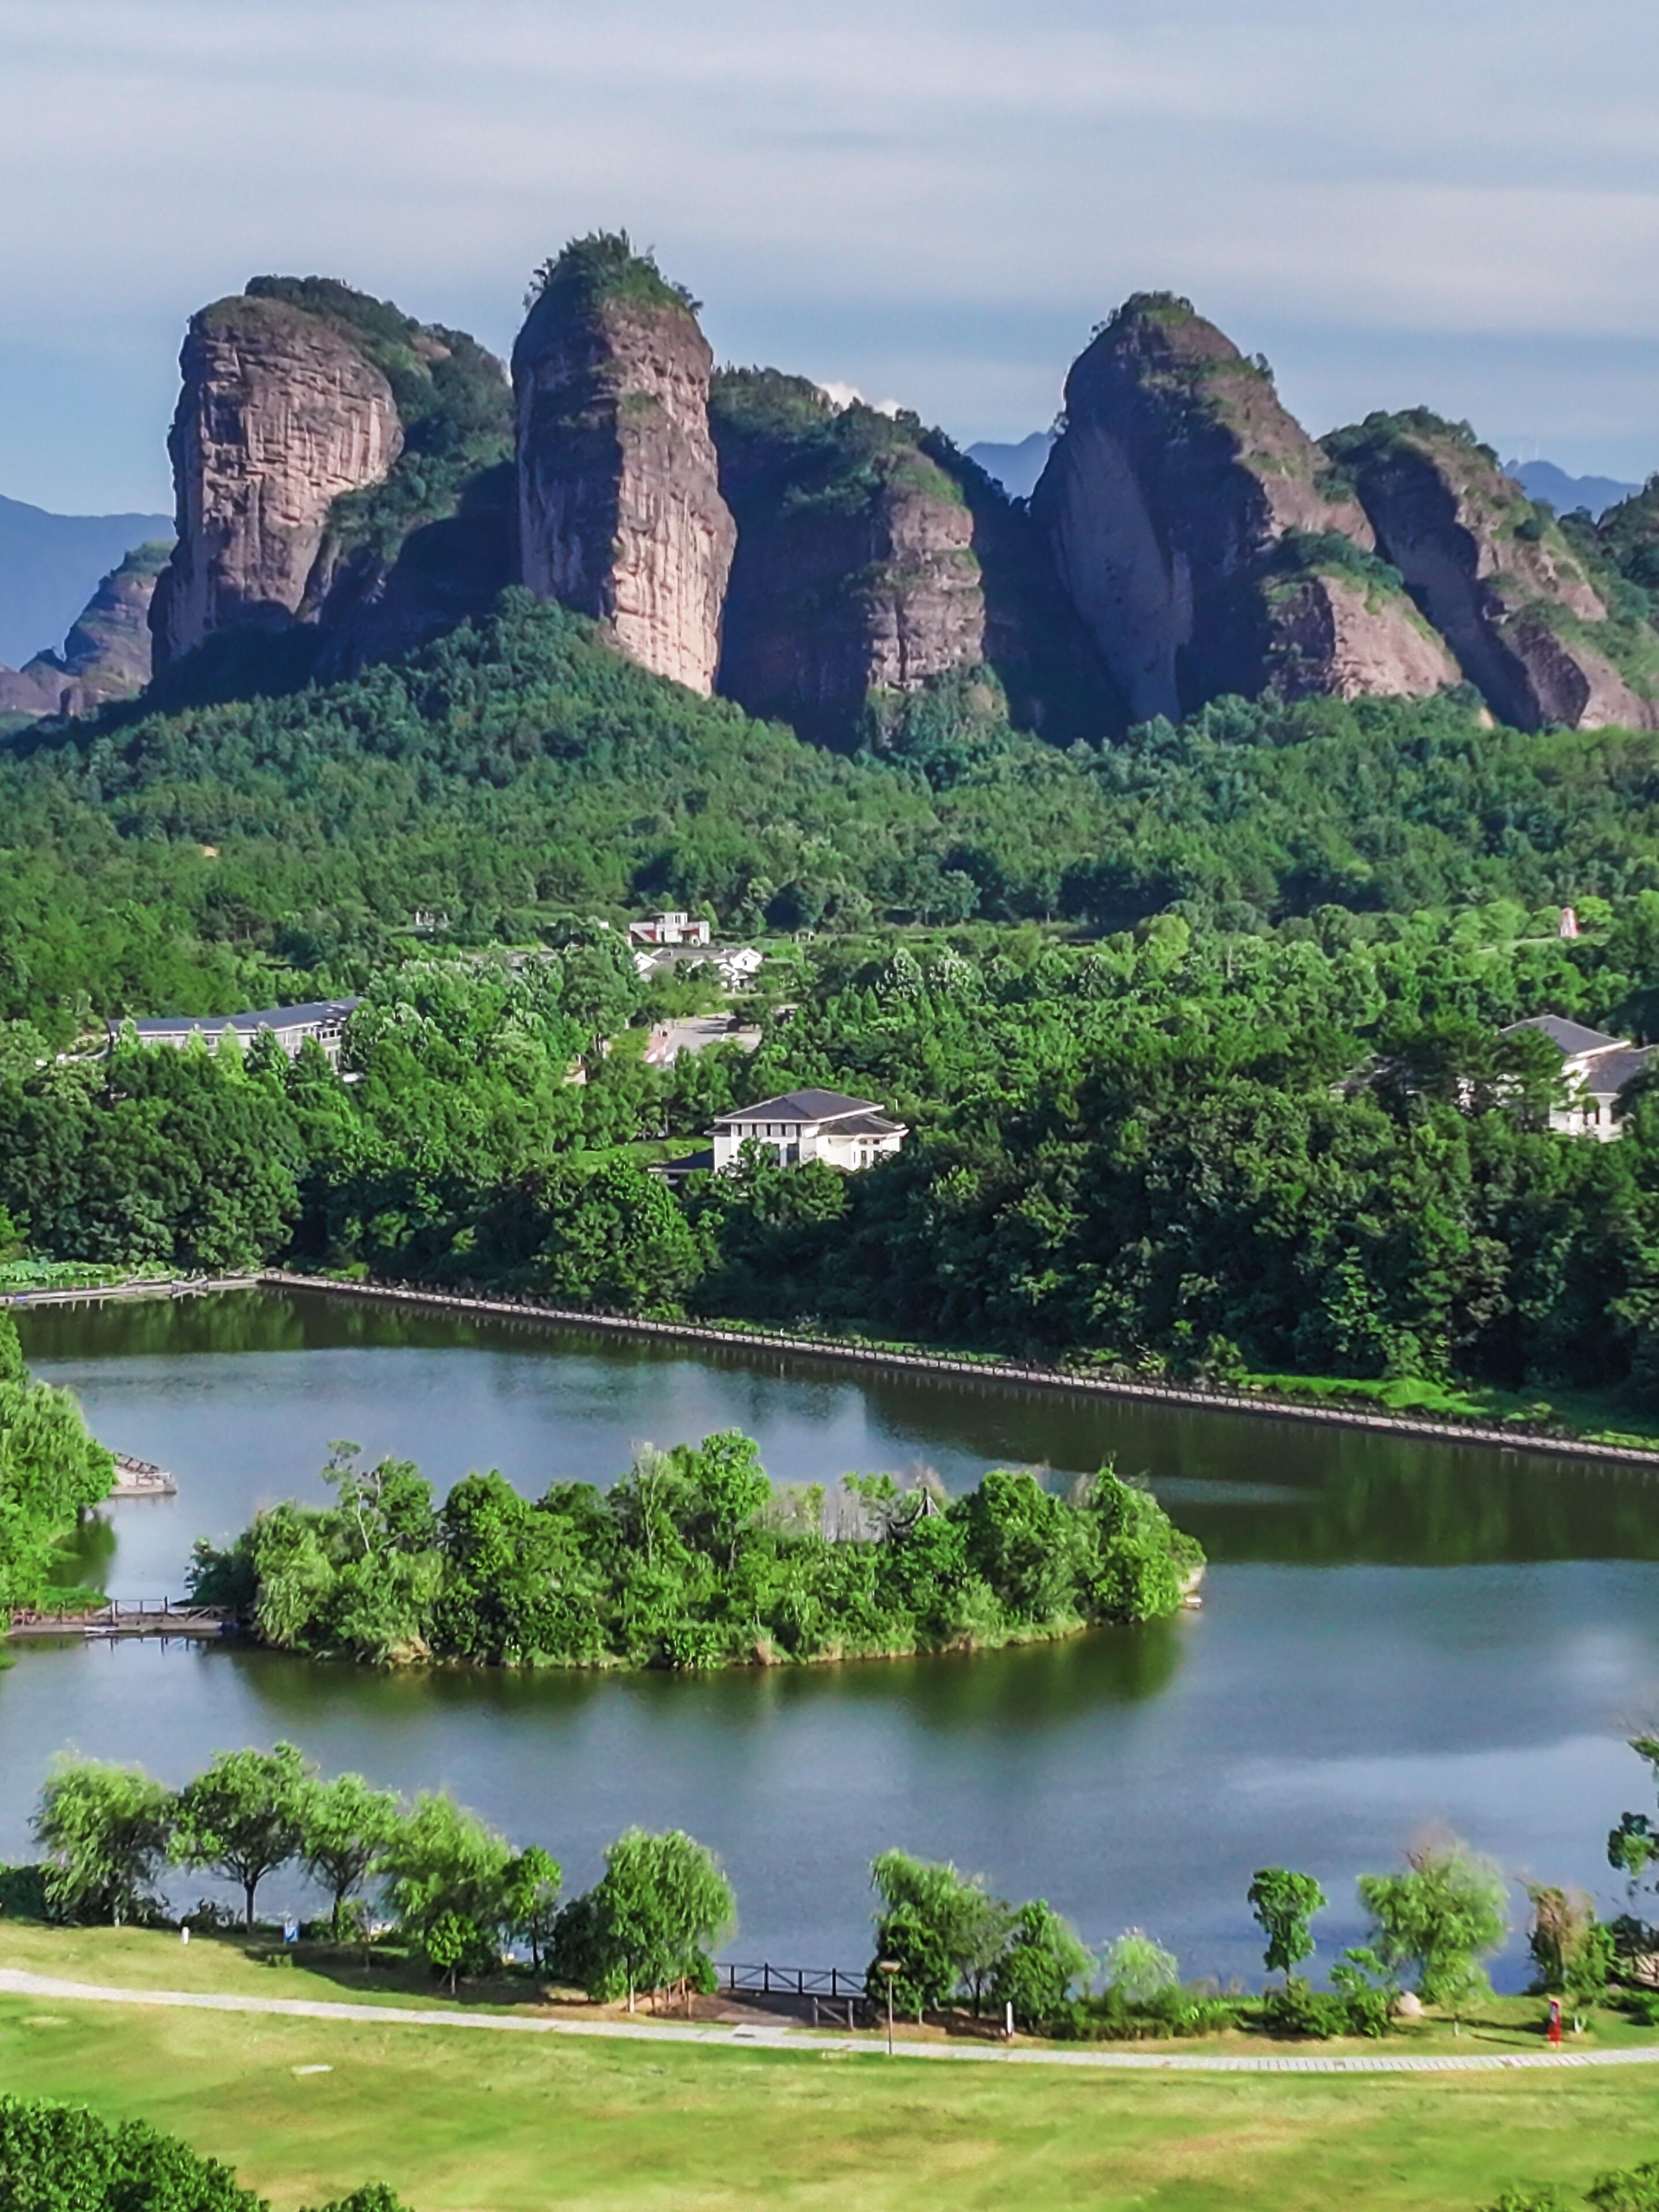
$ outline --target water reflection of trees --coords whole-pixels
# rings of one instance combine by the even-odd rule
[[[703,1674],[599,1674],[578,1671],[438,1667],[382,1670],[234,1647],[206,1651],[204,1661],[234,1668],[246,1693],[266,1711],[277,1730],[319,1721],[398,1731],[430,1717],[532,1719],[555,1724],[580,1717],[600,1697],[624,1697],[648,1702],[654,1716],[729,1729],[836,1707],[901,1709],[907,1718],[940,1733],[1064,1727],[1095,1711],[1152,1701],[1170,1687],[1182,1663],[1190,1622],[1178,1618],[1132,1629],[1104,1629],[1051,1643],[988,1651],[795,1668],[736,1668]]]
[[[1182,1506],[1179,1516],[1217,1560],[1302,1565],[1365,1564],[1440,1566],[1600,1559],[1659,1559],[1659,1491],[1650,1474],[1620,1468],[1549,1464],[1449,1448],[1435,1452],[1397,1449],[1392,1458],[1346,1459],[1291,1505],[1264,1507],[1206,1501]]]
[[[94,1515],[82,1522],[61,1548],[52,1565],[49,1580],[54,1588],[107,1589],[108,1571],[117,1547],[116,1531],[103,1515]]]
[[[1080,1470],[1114,1456],[1121,1473],[1204,1485],[1203,1494],[1176,1495],[1175,1511],[1217,1559],[1304,1565],[1375,1564],[1445,1565],[1589,1558],[1659,1559],[1659,1521],[1652,1477],[1641,1471],[1416,1441],[1379,1432],[1065,1395],[1039,1389],[856,1368],[739,1347],[697,1347],[508,1320],[482,1320],[319,1294],[249,1291],[92,1307],[27,1310],[21,1316],[31,1360],[80,1364],[124,1357],[392,1347],[438,1352],[470,1346],[537,1350],[623,1369],[690,1364],[795,1387],[795,1414],[811,1425],[808,1398],[827,1383],[863,1395],[872,1421],[895,1442],[895,1456],[959,1457],[958,1474],[999,1463]],[[665,1384],[664,1431],[675,1431],[672,1382]],[[1259,1493],[1265,1477],[1278,1495],[1268,1503]],[[790,1408],[768,1404],[771,1421]]]

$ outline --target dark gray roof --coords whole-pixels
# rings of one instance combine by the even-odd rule
[[[1626,1041],[1555,1015],[1543,1015],[1511,1024],[1501,1032],[1504,1036],[1534,1029],[1546,1036],[1566,1056],[1603,1052],[1626,1044]]]
[[[1614,1097],[1649,1065],[1654,1047],[1618,1048],[1592,1057],[1582,1079],[1588,1092],[1598,1098]]]
[[[135,1021],[133,1026],[140,1037],[188,1034],[197,1031],[216,1036],[228,1028],[239,1032],[256,1033],[262,1029],[281,1030],[301,1026],[315,1026],[347,1017],[361,1001],[356,996],[333,1000],[218,1016],[187,1016],[146,1018]],[[110,1029],[117,1033],[125,1024],[112,1021]]]
[[[905,1126],[878,1113],[865,1113],[838,1119],[835,1123],[834,1133],[836,1136],[878,1137],[903,1133]]]
[[[881,1115],[878,1103],[825,1090],[810,1088],[763,1100],[717,1118],[717,1125],[757,1121],[839,1121],[850,1114]]]

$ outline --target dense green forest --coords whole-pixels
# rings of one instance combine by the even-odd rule
[[[15,1248],[112,1263],[227,1270],[273,1258],[410,1279],[489,1281],[576,1304],[834,1323],[895,1334],[1228,1376],[1249,1370],[1551,1388],[1622,1387],[1644,1403],[1659,1397],[1659,1107],[1637,1086],[1617,1145],[1559,1138],[1542,1125],[1559,1064],[1536,1035],[1502,1038],[1508,1024],[1549,1010],[1630,1034],[1651,1027],[1659,976],[1659,891],[1613,907],[1584,902],[1588,935],[1559,942],[1553,914],[1498,901],[1448,921],[1322,910],[1258,933],[1223,934],[1170,913],[1090,945],[1063,945],[1040,927],[937,933],[930,948],[823,941],[780,1006],[757,1004],[758,1051],[723,1045],[657,1069],[640,1056],[649,999],[612,932],[597,929],[538,962],[427,957],[377,972],[348,1031],[346,1081],[311,1047],[292,1065],[273,1046],[55,1060],[27,1024],[0,1034],[0,1194]],[[695,1139],[734,1103],[805,1084],[825,1084],[881,1100],[914,1130],[899,1158],[858,1177],[753,1161],[732,1176],[696,1175],[675,1191],[651,1174],[640,1139]]]
[[[1621,1144],[1565,1142],[1543,1127],[1552,1062],[1497,1032],[1549,1011],[1644,1038],[1659,1024],[1659,736],[1492,729],[1461,693],[1425,703],[1223,702],[1188,721],[1061,750],[1015,732],[982,672],[945,681],[881,714],[860,753],[835,756],[631,667],[578,617],[510,592],[494,617],[349,683],[164,713],[137,707],[13,737],[0,756],[0,1252],[211,1270],[272,1261],[501,1285],[616,1309],[751,1316],[1229,1376],[1246,1370],[1659,1395],[1659,1109],[1633,1092]],[[702,907],[730,929],[771,933],[753,1058],[730,1047],[647,1066],[641,1026],[673,994],[639,984],[613,923],[646,897]],[[646,1171],[649,1147],[699,1141],[716,1112],[806,1082],[878,1097],[915,1133],[897,1161],[856,1179],[768,1167],[672,1190]],[[362,992],[341,1080],[317,1054],[56,1055],[101,1017],[129,1011],[218,1012],[350,988]],[[1577,902],[1587,934],[1557,942],[1558,901]],[[416,908],[447,918],[437,943],[409,935]]]
[[[1204,1557],[1149,1495],[1103,1472],[1060,1498],[1027,1473],[992,1472],[970,1494],[947,1502],[934,1486],[901,1492],[890,1476],[849,1477],[842,1492],[775,1492],[750,1438],[728,1431],[664,1452],[646,1446],[611,1490],[561,1481],[532,1504],[496,1474],[467,1475],[439,1506],[411,1463],[388,1461],[364,1472],[348,1447],[325,1469],[337,1503],[322,1510],[287,1504],[264,1513],[228,1552],[198,1545],[191,1589],[204,1601],[230,1605],[264,1642],[280,1649],[384,1662],[431,1656],[519,1665],[696,1667],[799,1662],[994,1645],[1066,1634],[1092,1624],[1140,1622],[1173,1613]]]
[[[1162,723],[1060,750],[1011,728],[988,672],[964,672],[883,713],[859,756],[836,757],[627,665],[581,619],[511,592],[495,617],[347,683],[161,712],[132,706],[0,741],[0,1018],[28,1018],[57,1041],[106,1014],[222,1011],[357,986],[404,943],[416,908],[445,915],[459,943],[525,942],[571,915],[620,915],[641,899],[703,906],[737,931],[1060,917],[1086,930],[1118,930],[1173,908],[1199,928],[1247,933],[1334,904],[1364,914],[1465,906],[1500,896],[1539,903],[1659,888],[1659,735],[1492,730],[1461,692],[1427,703],[1221,702],[1180,728]]]

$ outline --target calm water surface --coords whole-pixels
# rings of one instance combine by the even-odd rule
[[[56,1749],[139,1760],[178,1782],[222,1746],[291,1738],[330,1771],[349,1765],[404,1790],[447,1785],[519,1840],[545,1840],[578,1885],[592,1878],[603,1844],[629,1822],[685,1826],[721,1852],[743,1915],[733,1956],[860,1966],[869,1952],[867,1860],[889,1843],[957,1860],[1014,1894],[1046,1893],[1096,1942],[1133,1923],[1149,1927],[1196,1973],[1256,1973],[1259,1948],[1242,1898],[1254,1867],[1286,1862],[1317,1873],[1336,1907],[1321,1924],[1327,1952],[1358,1935],[1352,1882],[1431,1822],[1449,1823],[1524,1877],[1577,1881],[1614,1904],[1602,1839],[1643,1781],[1623,1737],[1659,1713],[1659,1489],[1644,1475],[1246,1418],[1204,1416],[781,1360],[398,1313],[313,1297],[241,1294],[185,1304],[33,1312],[22,1317],[27,1354],[42,1375],[76,1389],[104,1439],[175,1473],[179,1498],[114,1504],[87,1537],[82,1569],[124,1597],[178,1594],[194,1536],[228,1537],[263,1504],[325,1494],[316,1474],[334,1437],[416,1458],[441,1489],[470,1468],[495,1466],[532,1494],[556,1477],[613,1480],[636,1447],[739,1425],[758,1437],[774,1477],[793,1483],[925,1462],[960,1488],[997,1463],[1143,1473],[1212,1555],[1202,1611],[1166,1624],[1010,1653],[699,1679],[375,1674],[243,1650],[138,1644],[28,1650],[0,1680],[0,1857],[25,1850],[28,1809]],[[1514,1950],[1499,1979],[1524,1978]]]

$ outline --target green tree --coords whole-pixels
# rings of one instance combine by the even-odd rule
[[[990,1893],[982,1877],[963,1877],[953,1864],[921,1861],[901,1850],[889,1850],[872,1863],[872,1881],[885,1909],[877,1916],[876,1955],[868,1980],[872,1990],[881,1987],[880,1960],[896,1961],[901,1971],[892,1978],[895,2007],[918,2018],[950,2002],[965,1982],[973,1989],[976,2007],[984,1984],[992,1977],[1014,1924],[1014,1908]]]
[[[317,1782],[302,1794],[299,1854],[307,1875],[329,1894],[331,1930],[338,1937],[343,1908],[347,1899],[362,1887],[397,1832],[400,1809],[395,1792],[373,1790],[362,1776],[349,1772],[327,1782]]]
[[[501,1836],[442,1792],[422,1795],[394,1831],[378,1863],[386,1898],[409,1937],[453,1990],[461,1974],[482,1976],[499,1967],[502,1935],[509,1919],[507,1875],[513,1855]]]
[[[681,1831],[653,1834],[633,1827],[605,1852],[605,1873],[593,1890],[572,1901],[560,1917],[551,1963],[600,2002],[626,1996],[631,2008],[635,1994],[689,1981],[698,1987],[714,1986],[711,1952],[734,1925],[736,1907],[732,1892],[713,1854]]]
[[[1650,2161],[1637,2166],[1609,2172],[1598,2177],[1585,2193],[1585,2201],[1594,2212],[1659,2212],[1659,2161]]]
[[[408,2209],[387,2185],[381,2183],[368,2183],[322,2207],[310,2209],[310,2212],[408,2212]]]
[[[9,2212],[267,2212],[262,2199],[239,2185],[231,2169],[216,2160],[201,2158],[180,2141],[135,2119],[111,2125],[86,2109],[0,2094],[0,2203]]]
[[[1527,1943],[1536,1970],[1537,1987],[1584,2001],[1602,1995],[1613,1972],[1614,1953],[1613,1932],[1597,1920],[1592,1900],[1583,1893],[1547,1885],[1528,1884],[1528,1895],[1533,1910]]]
[[[136,1767],[60,1757],[43,1787],[31,1831],[46,1854],[45,1894],[52,1911],[69,1918],[107,1920],[117,1925],[140,1916],[151,1904],[152,1887],[167,1858],[173,1799],[166,1787]]]
[[[1033,1900],[1019,1907],[1010,1934],[994,1964],[990,1980],[991,1995],[996,2006],[1012,2003],[1017,2026],[1037,2029],[1065,2003],[1074,1984],[1085,1978],[1093,1965],[1091,1955],[1068,1923],[1043,1900]]]
[[[113,1478],[113,1457],[88,1433],[79,1406],[69,1392],[29,1380],[12,1317],[0,1311],[0,1613],[37,1602],[48,1580],[53,1556],[61,1540],[73,1532],[78,1517],[106,1498]]]
[[[1361,1876],[1358,1891],[1371,1921],[1371,1948],[1389,1968],[1412,1971],[1417,1994],[1426,2002],[1448,2007],[1456,2012],[1487,1986],[1480,1960],[1500,1946],[1508,1929],[1507,1886],[1496,1863],[1474,1852],[1458,1838],[1416,1846],[1407,1853],[1408,1869],[1405,1874]]]
[[[1102,1961],[1108,1988],[1118,1992],[1131,2005],[1146,2006],[1167,1990],[1176,1987],[1179,1978],[1178,1960],[1141,1929],[1128,1929],[1107,1947]]]
[[[543,1848],[531,1845],[509,1861],[503,1876],[504,1920],[508,1934],[530,1946],[532,1967],[539,1972],[556,1924],[562,1877],[562,1868]]]
[[[1256,1871],[1246,1895],[1253,1912],[1267,1940],[1263,1960],[1268,1972],[1283,1971],[1287,1988],[1296,1967],[1312,1954],[1316,1947],[1310,1923],[1313,1917],[1328,1903],[1317,1881],[1310,1875],[1279,1868],[1266,1868]]]
[[[268,1753],[252,1749],[216,1753],[207,1769],[185,1786],[177,1797],[169,1852],[179,1863],[210,1870],[240,1885],[244,1892],[246,1927],[253,1928],[257,1888],[266,1875],[298,1857],[303,1849],[307,1812],[315,1784],[313,1774],[295,1747],[283,1741]]]
[[[696,1449],[682,1448],[677,1457],[677,1472],[684,1483],[690,1540],[721,1560],[728,1573],[734,1568],[739,1541],[772,1498],[772,1490],[755,1443],[738,1431],[728,1431],[708,1435]]]
[[[1626,1811],[1608,1837],[1607,1855],[1610,1866],[1626,1875],[1632,1898],[1650,1879],[1650,1870],[1659,1859],[1659,1820],[1646,1814]],[[1630,1740],[1630,1746],[1648,1769],[1650,1778],[1659,1790],[1659,1737],[1644,1734]]]

